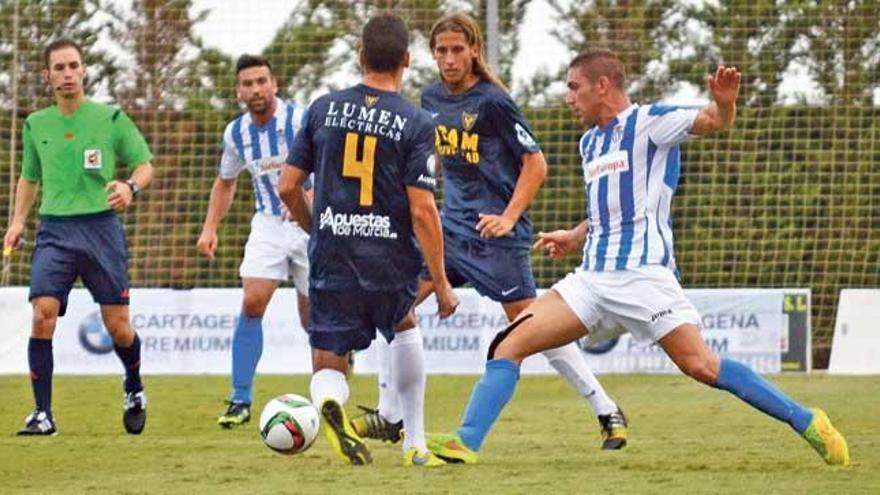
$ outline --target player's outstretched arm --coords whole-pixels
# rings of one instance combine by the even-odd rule
[[[726,67],[722,65],[718,67],[715,76],[707,76],[707,87],[713,100],[698,113],[691,130],[691,134],[702,136],[728,129],[734,123],[736,112],[736,101],[739,91],[741,79],[741,73],[734,67]]]
[[[436,207],[433,191],[408,186],[406,189],[410,207],[410,213],[415,234],[420,245],[422,253],[432,278],[441,318],[445,318],[453,313],[458,305],[459,301],[446,276],[444,261],[443,238],[439,214]]]
[[[199,253],[211,259],[214,259],[214,254],[218,245],[217,229],[220,223],[227,213],[233,201],[237,185],[237,179],[225,179],[219,176],[215,180],[211,190],[208,208],[200,236],[197,242],[197,248]]]
[[[522,168],[513,193],[509,202],[503,213],[499,215],[486,213],[479,213],[480,219],[476,227],[482,237],[489,238],[506,236],[510,234],[521,216],[527,209],[537,194],[547,175],[547,165],[543,153],[539,152],[535,153],[529,153],[523,156]]]
[[[35,182],[31,182],[24,178],[20,177],[16,188],[16,192],[13,217],[4,238],[4,251],[8,252],[9,249],[18,249],[21,245],[21,240],[24,230],[27,217],[31,208],[35,201],[39,187],[39,183]]]
[[[533,245],[533,249],[545,249],[552,259],[558,259],[579,251],[583,248],[587,232],[588,221],[586,220],[572,229],[564,230],[557,230],[549,233],[541,232],[538,233],[538,239]]]
[[[312,224],[312,214],[310,201],[307,200],[303,186],[307,177],[307,173],[299,167],[288,164],[289,165],[285,166],[279,179],[279,195],[293,218],[306,232],[310,232]]]

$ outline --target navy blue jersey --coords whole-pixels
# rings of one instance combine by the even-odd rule
[[[394,92],[380,91],[361,84],[320,97],[310,106],[306,122],[296,138],[287,162],[314,175],[313,226],[309,243],[310,285],[318,289],[336,289],[395,290],[405,287],[418,276],[422,258],[413,233],[406,187],[411,186],[433,191],[434,129],[429,115]]]
[[[479,232],[475,229],[480,213],[502,214],[512,196],[521,171],[523,155],[540,151],[527,122],[516,105],[507,93],[491,83],[481,81],[462,94],[450,95],[442,83],[436,83],[425,89],[422,95],[422,107],[430,112],[436,127],[435,148],[442,161],[444,180],[443,226],[454,233],[479,239]],[[520,218],[511,237],[496,238],[489,241],[500,245],[518,246],[530,244],[532,236],[531,221],[527,211]]]

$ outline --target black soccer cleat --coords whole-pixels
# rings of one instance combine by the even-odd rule
[[[35,409],[25,420],[26,426],[18,431],[16,435],[23,436],[53,436],[57,434],[56,426],[52,417],[44,411]]]
[[[242,402],[230,401],[226,411],[223,415],[218,418],[217,422],[223,429],[230,429],[241,425],[250,421],[251,415],[249,403]]]
[[[402,420],[395,423],[390,422],[380,415],[379,410],[359,405],[358,408],[364,412],[350,421],[352,427],[358,434],[362,438],[376,439],[394,444],[400,441],[402,437],[403,424]]]
[[[144,390],[136,392],[125,392],[123,407],[124,408],[123,421],[124,426],[127,433],[135,435],[141,434],[145,426],[146,420],[146,406],[147,400]]]
[[[598,420],[600,424],[603,443],[602,444],[602,450],[618,450],[624,448],[627,443],[628,424],[626,416],[619,407],[615,412],[605,415],[599,415]]]

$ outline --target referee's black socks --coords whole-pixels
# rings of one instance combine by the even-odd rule
[[[51,417],[51,399],[52,377],[54,365],[52,339],[39,339],[31,337],[28,344],[28,359],[32,385],[35,402],[37,409],[44,412]]]
[[[141,357],[140,359],[141,343],[139,337],[136,332],[132,344],[128,347],[121,347],[114,344],[114,348],[115,352],[124,365],[126,376],[124,386],[125,392],[140,392],[143,388],[140,375],[140,371]]]

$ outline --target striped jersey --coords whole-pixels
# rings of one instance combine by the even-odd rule
[[[219,167],[219,176],[224,179],[235,179],[246,167],[250,173],[254,190],[256,211],[268,215],[282,216],[282,204],[278,191],[278,179],[295,136],[303,125],[306,107],[298,107],[293,103],[276,99],[276,109],[272,118],[262,127],[253,122],[249,112],[245,112],[227,125],[223,135],[223,149]]]
[[[594,126],[581,137],[579,145],[585,182],[586,206],[589,225],[585,246],[582,269],[594,271],[625,270],[645,265],[660,264],[676,272],[670,211],[672,197],[677,187],[680,171],[680,144],[694,136],[689,134],[697,114],[697,109],[654,104],[645,106],[632,105],[618,115],[605,127]]]

